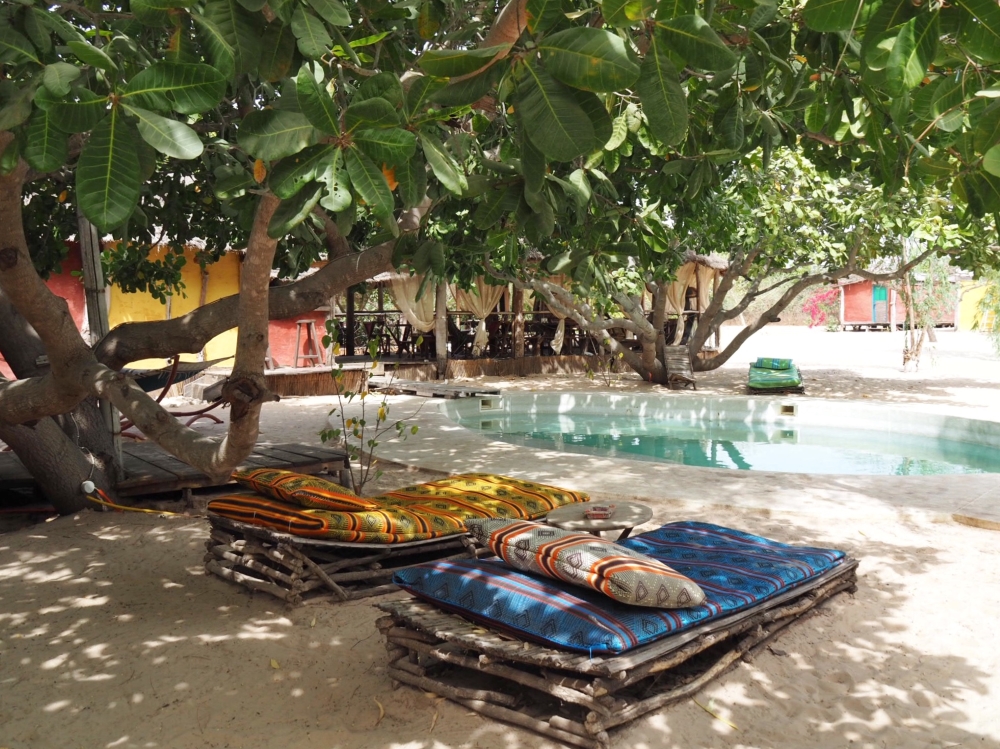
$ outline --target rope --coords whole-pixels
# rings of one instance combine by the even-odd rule
[[[120,505],[111,501],[107,494],[100,489],[95,487],[94,491],[102,498],[95,497],[92,493],[86,493],[87,499],[97,504],[119,511],[138,512],[151,514],[175,516],[182,514],[173,512],[161,510],[157,510]]]

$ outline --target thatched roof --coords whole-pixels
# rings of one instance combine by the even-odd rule
[[[682,264],[694,263],[698,265],[706,266],[718,271],[723,272],[728,269],[728,260],[721,255],[714,253],[710,255],[701,255],[689,250],[684,253],[682,260]]]

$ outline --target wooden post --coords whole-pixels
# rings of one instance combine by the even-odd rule
[[[447,322],[447,284],[442,282],[437,285],[435,312],[435,336],[437,373],[438,379],[444,379],[447,371],[447,337],[448,333]]]
[[[205,306],[207,302],[207,298],[209,282],[209,272],[207,268],[202,268],[200,278],[201,282],[200,286],[199,303],[199,307]],[[206,360],[206,351],[204,346],[198,354],[198,360],[202,362]]]
[[[351,286],[346,291],[346,326],[344,346],[346,355],[353,356],[355,348],[355,287]]]
[[[513,348],[513,357],[516,359],[524,358],[525,350],[525,326],[524,303],[524,290],[515,286],[513,292],[511,305],[513,312],[512,336]]]
[[[109,331],[109,314],[104,276],[101,264],[101,251],[100,240],[97,230],[78,209],[78,243],[80,247],[87,313],[92,345],[103,339]],[[117,466],[123,466],[120,415],[108,400],[99,400],[99,408],[112,438]]]

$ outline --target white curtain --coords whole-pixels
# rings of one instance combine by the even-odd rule
[[[694,279],[697,266],[693,263],[686,263],[677,269],[676,278],[668,287],[666,309],[667,314],[678,314],[678,320],[672,345],[678,345],[683,335],[684,325],[684,309],[687,290]]]
[[[480,356],[488,344],[488,334],[486,326],[486,318],[496,307],[504,293],[506,286],[489,285],[481,275],[476,280],[473,291],[466,291],[452,286],[452,294],[456,301],[457,308],[461,311],[473,313],[479,320],[473,341],[473,356]]]
[[[698,297],[697,312],[704,312],[710,303],[714,292],[714,283],[717,273],[715,269],[708,266],[698,265],[696,274],[698,289]]]
[[[429,282],[425,287],[422,295],[418,301],[416,296],[423,281],[424,275],[410,275],[393,273],[390,279],[392,296],[396,307],[402,312],[409,323],[417,332],[424,333],[433,330],[435,325],[435,309],[436,299],[435,286]]]
[[[564,344],[565,334],[565,315],[552,307],[546,302],[546,308],[556,317],[558,321],[556,330],[550,345],[556,355],[559,355]],[[552,284],[565,288],[567,279],[564,275],[548,277],[547,281]]]

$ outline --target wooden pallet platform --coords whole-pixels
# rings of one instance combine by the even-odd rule
[[[841,592],[855,590],[857,560],[849,559],[810,581],[790,589],[747,610],[702,624],[620,654],[590,654],[556,649],[517,638],[508,632],[497,632],[413,598],[376,604],[389,615],[375,622],[386,641],[389,662],[386,674],[395,682],[438,694],[488,717],[518,725],[568,745],[591,749],[607,749],[611,743],[609,731],[665,706],[690,697],[742,659],[748,659],[784,627],[810,614],[817,606]]]
[[[118,491],[124,497],[226,485],[228,481],[218,482],[169,454],[153,442],[123,444],[123,459],[126,479],[119,484]],[[260,443],[239,468],[276,468],[310,474],[324,472],[335,474],[341,478],[348,467],[347,456],[343,450],[311,445],[287,443],[278,444]],[[13,452],[0,453],[0,489],[31,487],[35,482]]]
[[[470,397],[495,396],[500,394],[500,389],[485,387],[472,387],[430,382],[406,381],[394,381],[383,385],[370,380],[369,389],[388,394],[403,394],[451,399]]]

